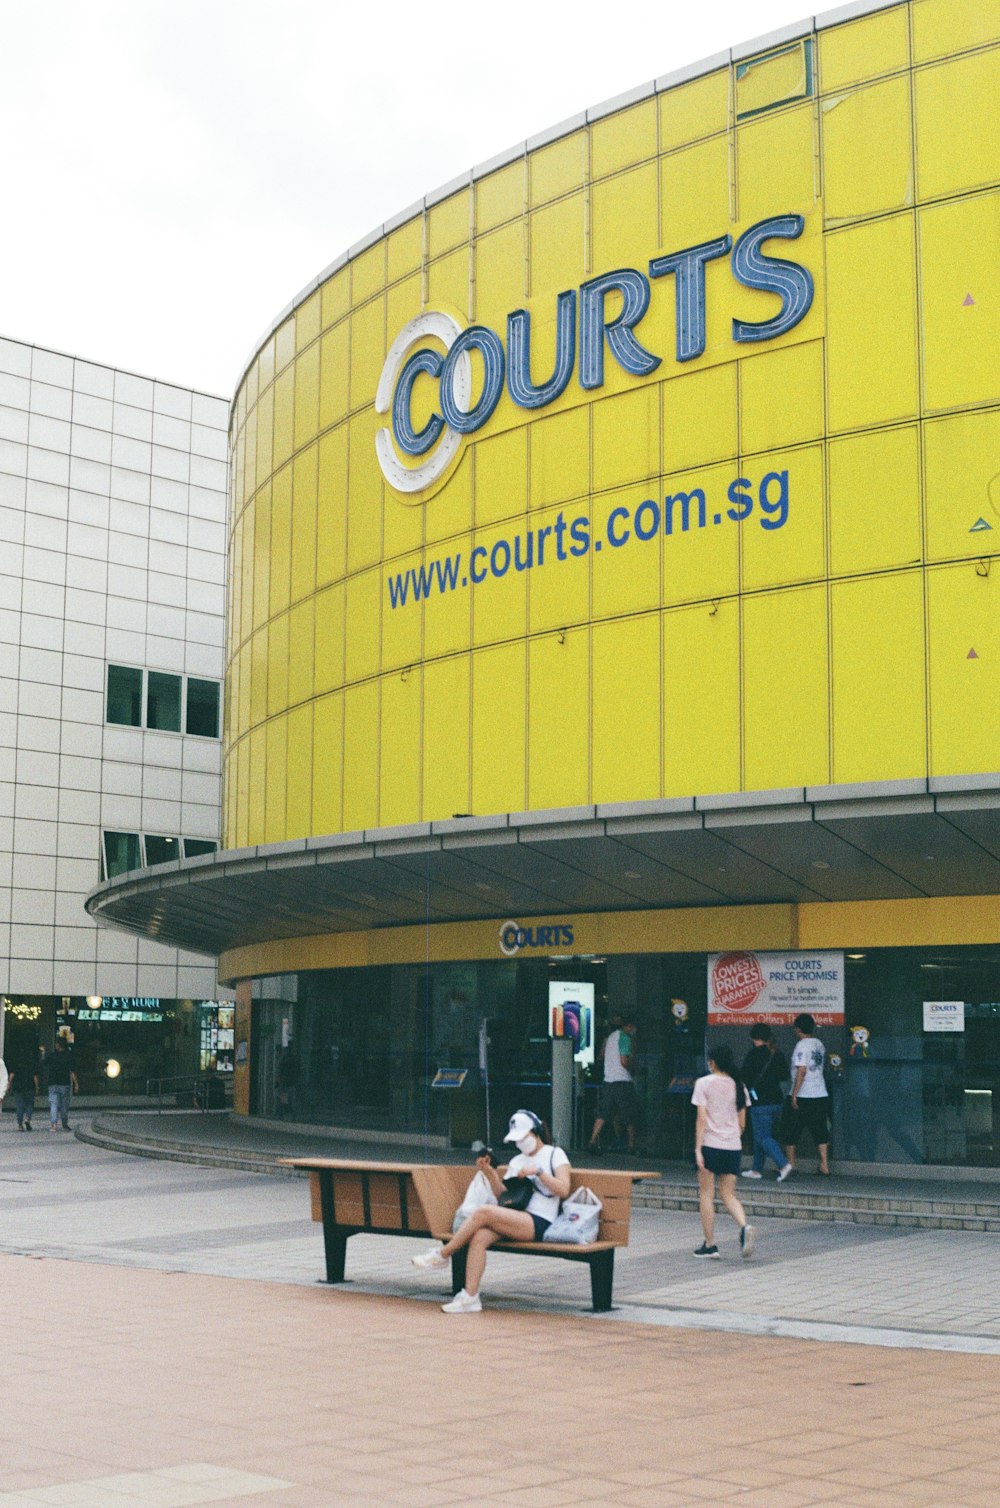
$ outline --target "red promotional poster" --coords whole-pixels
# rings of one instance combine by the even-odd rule
[[[767,985],[756,955],[749,952],[731,952],[718,956],[712,964],[710,980],[710,1010],[716,1013],[710,1020],[725,1020],[729,1014],[752,1011],[753,1007]]]

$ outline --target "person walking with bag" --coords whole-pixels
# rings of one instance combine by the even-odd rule
[[[789,1074],[787,1059],[777,1049],[770,1027],[765,1023],[756,1023],[750,1033],[752,1046],[743,1063],[742,1079],[750,1098],[749,1111],[753,1136],[753,1165],[740,1176],[749,1179],[761,1179],[769,1156],[778,1168],[778,1182],[784,1181],[792,1172],[792,1165],[777,1139],[776,1130],[783,1106],[783,1085]]]
[[[697,1108],[695,1155],[699,1186],[699,1207],[704,1239],[694,1253],[695,1257],[718,1259],[720,1255],[715,1239],[715,1192],[717,1179],[720,1198],[737,1225],[742,1256],[749,1259],[755,1248],[755,1233],[735,1192],[742,1154],[742,1136],[749,1096],[737,1076],[735,1061],[729,1047],[715,1046],[707,1054],[709,1073],[696,1080],[691,1101]]]
[[[474,1313],[483,1310],[479,1290],[489,1247],[502,1240],[540,1241],[559,1211],[560,1203],[571,1192],[571,1167],[566,1153],[551,1143],[551,1134],[543,1121],[531,1111],[519,1110],[512,1114],[504,1141],[518,1148],[502,1179],[486,1154],[478,1157],[476,1167],[489,1182],[499,1202],[481,1206],[466,1219],[448,1242],[410,1259],[420,1271],[446,1267],[455,1253],[468,1246],[464,1287],[441,1309],[447,1314]]]
[[[825,1047],[815,1034],[816,1026],[813,1016],[802,1012],[793,1023],[797,1041],[790,1058],[793,1077],[790,1100],[792,1121],[786,1149],[790,1168],[794,1168],[802,1130],[808,1129],[816,1145],[819,1160],[818,1175],[830,1177],[829,1156],[829,1096],[825,1078]]]

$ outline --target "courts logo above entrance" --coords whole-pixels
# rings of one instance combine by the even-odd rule
[[[574,941],[573,926],[561,924],[544,924],[525,927],[515,921],[507,921],[501,925],[499,933],[500,950],[506,956],[513,956],[525,950],[548,950],[571,947]]]

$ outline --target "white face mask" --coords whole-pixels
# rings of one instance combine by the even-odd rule
[[[532,1133],[516,1141],[515,1145],[521,1154],[526,1155],[533,1150],[537,1137]]]

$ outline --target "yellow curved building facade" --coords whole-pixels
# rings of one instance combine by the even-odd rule
[[[955,0],[912,0],[765,49],[595,113],[509,155],[406,216],[330,272],[259,346],[232,407],[231,607],[226,719],[224,840],[229,847],[476,814],[996,770],[1000,748],[1000,137],[984,127],[1000,97],[1000,37],[995,8]],[[415,458],[398,447],[385,390],[398,337],[421,314],[494,332],[473,352],[465,412],[489,387],[487,358],[498,350],[507,378],[487,419],[465,435],[444,431],[436,447]],[[777,257],[805,271],[810,303],[785,333],[768,334],[790,295],[739,281],[735,249],[762,222],[801,226],[759,247],[771,270]],[[539,388],[556,371],[559,294],[575,295],[573,376],[552,399],[530,409],[512,399],[509,315],[530,315],[530,359],[524,370]],[[440,409],[445,341],[432,331],[410,343],[432,356],[408,386],[410,431],[419,435]],[[649,304],[627,331],[655,366],[634,372],[614,349],[627,291],[605,275],[634,270]],[[585,303],[598,320],[585,387]],[[406,491],[450,435],[437,476]]]

